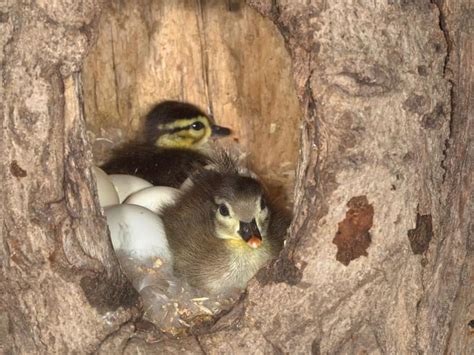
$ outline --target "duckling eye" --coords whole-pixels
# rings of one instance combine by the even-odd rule
[[[191,128],[197,131],[202,129],[204,128],[204,124],[202,122],[198,121],[195,122],[191,124]]]
[[[261,196],[260,203],[261,210],[264,210],[267,206],[264,198],[262,197]]]
[[[229,216],[229,211],[226,205],[222,204],[220,204],[218,208],[219,212],[222,216]]]

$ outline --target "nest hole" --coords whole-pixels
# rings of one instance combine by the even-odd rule
[[[288,206],[292,205],[296,169],[299,147],[299,123],[302,116],[293,82],[291,60],[282,36],[274,24],[241,1],[174,1],[130,1],[108,2],[101,16],[96,44],[86,59],[83,68],[84,102],[88,133],[93,149],[95,163],[99,165],[108,159],[113,148],[125,142],[138,138],[142,131],[144,117],[153,105],[162,100],[178,100],[193,103],[214,117],[217,123],[232,128],[235,133],[221,142],[225,145],[236,147],[240,153],[245,155],[248,164],[262,179],[272,195]]]
[[[100,21],[97,42],[85,61],[83,71],[84,102],[88,128],[96,162],[104,162],[114,146],[137,137],[141,132],[144,117],[154,103],[167,99],[180,100],[194,103],[213,115],[218,123],[234,128],[235,134],[222,142],[237,144],[241,152],[247,155],[249,164],[269,186],[273,194],[286,197],[291,204],[299,145],[299,125],[301,114],[291,72],[291,61],[280,33],[274,24],[241,1],[148,1],[110,2],[104,10]]]

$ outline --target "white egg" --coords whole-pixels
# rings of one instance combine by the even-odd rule
[[[117,254],[126,255],[136,260],[136,262],[145,264],[158,258],[163,262],[170,263],[172,259],[162,219],[157,215],[149,210],[141,206],[121,204],[105,209],[105,214],[110,233],[113,246]]]
[[[178,189],[164,186],[154,186],[139,191],[131,195],[125,200],[124,204],[130,204],[142,206],[158,214],[161,214],[164,207],[171,204],[175,203],[181,193]]]
[[[122,203],[127,197],[136,192],[149,187],[153,186],[152,184],[145,180],[141,178],[135,176],[122,174],[111,174],[109,176],[113,183],[117,191],[119,198],[119,202]]]
[[[112,181],[106,173],[101,169],[95,166],[92,169],[96,179],[98,195],[100,204],[103,208],[114,205],[119,203],[119,197],[117,192]]]

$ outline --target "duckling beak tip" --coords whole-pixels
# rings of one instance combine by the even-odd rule
[[[260,247],[261,243],[262,243],[262,239],[256,236],[252,236],[247,242],[247,243],[251,248],[255,249],[259,247]]]

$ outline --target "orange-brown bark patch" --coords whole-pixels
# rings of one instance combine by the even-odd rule
[[[358,196],[350,199],[347,205],[349,209],[346,213],[345,219],[338,224],[338,230],[332,242],[337,245],[338,250],[336,255],[336,259],[347,266],[350,262],[362,255],[368,257],[367,250],[371,242],[371,237],[369,231],[373,224],[374,207],[368,203],[366,196]]]

